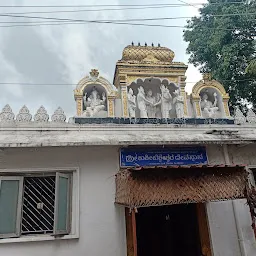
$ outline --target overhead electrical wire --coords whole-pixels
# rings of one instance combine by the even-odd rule
[[[152,21],[163,20],[190,19],[195,17],[197,16],[178,16],[176,17],[166,17],[148,18],[142,18],[128,19],[102,20],[94,20],[97,21],[101,22],[110,21],[116,22],[139,21]],[[252,13],[238,13],[222,14],[210,15],[207,17],[224,17],[241,16],[256,15],[256,12]],[[34,22],[26,21],[0,21],[0,23],[32,23]],[[10,14],[2,14],[5,16],[12,17],[16,17],[16,15]],[[27,16],[21,16],[27,18],[31,18],[33,17]],[[39,17],[43,19],[48,18],[48,17],[41,17]],[[36,21],[38,23],[43,22],[45,21]],[[58,19],[57,21],[59,21],[59,19],[54,17],[54,19]],[[1,16],[2,16],[1,12],[0,15]],[[86,21],[88,20],[84,20],[82,21]],[[49,17],[50,19],[51,18],[53,17]],[[20,16],[17,17],[20,18]]]
[[[36,11],[24,12],[6,13],[3,14],[37,14],[54,13],[68,13],[85,12],[92,12],[109,11],[116,11],[131,10],[154,9],[158,9],[174,7],[181,7],[179,6],[170,6],[166,5],[168,6],[156,6],[138,7],[129,7],[125,8],[105,9],[89,9],[71,10],[66,10],[48,11]]]
[[[192,6],[209,4],[204,2],[205,3],[187,3],[183,1],[177,0],[183,3],[181,4],[160,3],[158,4],[126,4],[110,5],[112,4],[98,5],[0,5],[0,8],[78,8],[85,7],[89,8],[96,7],[129,7],[133,6],[137,7],[138,6],[142,7],[151,6]],[[210,4],[211,5],[221,5],[240,4],[246,4],[245,0],[240,2],[233,2],[215,3],[211,3]]]
[[[180,0],[176,0],[182,3],[193,7],[197,9],[199,8],[197,7],[196,4],[187,3],[187,2]]]
[[[60,25],[82,25],[90,23],[99,24],[107,24],[122,25],[139,26],[152,27],[171,28],[188,28],[184,26],[172,25],[154,24],[137,23],[119,22],[113,22],[107,21],[103,22],[95,21],[85,21],[83,22],[67,22],[55,23],[51,23],[25,24],[7,25],[0,25],[0,28],[22,27],[40,26],[44,26],[51,25],[49,26]],[[216,28],[206,28],[209,30],[215,30],[228,31],[232,31],[237,28],[232,29]]]
[[[33,19],[37,19],[55,21],[59,21],[63,23],[44,23],[45,26],[46,25],[61,25],[66,24],[70,21],[70,24],[79,24],[88,23],[109,24],[115,24],[124,25],[141,26],[157,27],[174,28],[187,28],[183,26],[172,25],[156,24],[136,23],[130,23],[131,19],[129,20],[90,20],[76,19],[64,18],[50,17],[34,16],[16,15],[4,14],[0,14],[0,17],[22,18]],[[34,24],[26,24],[8,25],[0,26],[1,27],[9,27],[30,26],[38,26],[43,25],[42,23],[38,23]],[[207,29],[216,30],[226,30],[231,31],[238,28],[231,29],[217,28],[209,28]],[[172,19],[171,17],[169,18],[157,18],[155,19],[154,20],[167,19]],[[248,13],[247,13],[243,15],[248,15]],[[149,19],[147,20],[152,20],[154,19]],[[235,14],[238,15],[242,15],[240,14]],[[135,19],[132,20],[135,21]]]
[[[129,6],[124,8],[96,9],[68,10],[40,11],[33,11],[9,13],[3,13],[6,14],[35,14],[56,13],[66,13],[85,12],[92,12],[111,11],[119,11],[128,10],[154,9],[164,8],[177,7],[189,7],[191,6],[197,8],[196,5],[203,5],[201,4],[192,4],[186,3],[188,4],[166,4],[146,5],[117,5],[117,7],[124,6]],[[238,2],[233,2],[236,3]]]
[[[0,82],[0,85],[26,85],[31,86],[35,85],[40,86],[50,86],[54,85],[58,86],[73,85],[78,85],[74,83],[35,83],[27,82],[29,83],[22,82],[18,83],[20,82]],[[236,80],[235,81],[255,81],[255,79],[238,79]],[[233,81],[235,80],[221,80],[221,82],[235,82]],[[185,83],[197,83],[198,81],[193,82],[191,81],[185,81]]]

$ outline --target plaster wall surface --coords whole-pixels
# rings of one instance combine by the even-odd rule
[[[256,144],[252,143],[254,144],[236,145],[229,145],[228,150],[231,163],[236,164],[244,164],[250,166],[256,165]]]
[[[240,248],[239,245],[234,216],[232,205],[232,201],[225,202],[212,202],[207,204],[207,209],[209,226],[211,235],[212,248],[215,256],[241,256]]]
[[[208,218],[211,235],[213,252],[214,252],[214,256],[231,255],[240,256],[252,256],[256,255],[256,244],[251,224],[252,224],[248,206],[245,199],[236,200],[223,202],[213,202],[207,203]],[[256,165],[256,146],[252,144],[253,145],[228,145],[228,156],[231,164],[242,164],[250,166],[252,165]],[[207,147],[208,160],[210,164],[224,164],[226,163],[224,155],[223,146],[219,145],[212,145]]]
[[[235,207],[237,208],[238,216],[239,223],[238,224],[241,229],[241,233],[242,237],[241,238],[243,241],[245,248],[245,250],[248,256],[256,255],[256,241],[254,237],[253,231],[251,227],[252,222],[250,214],[248,210],[248,206],[246,200],[236,200],[235,203]],[[230,160],[232,164],[242,164],[246,165],[250,168],[251,167],[256,167],[256,145],[254,144],[245,145],[247,144],[243,145],[229,145],[228,149]],[[255,176],[254,179],[256,178]]]
[[[122,110],[121,99],[115,99],[115,107],[114,105],[115,113],[115,117],[121,117],[122,115]]]
[[[16,123],[9,122],[0,124],[0,148],[19,147],[32,147],[67,146],[120,145],[169,145],[174,144],[179,145],[192,144],[190,145],[201,144],[244,144],[255,143],[256,139],[256,130],[254,126],[222,125],[218,124],[212,125],[198,125],[152,124],[108,124],[110,123],[80,125],[76,124],[71,124],[39,123],[35,122],[31,123]]]
[[[223,146],[221,145],[207,145],[206,148],[208,160],[208,164],[213,165],[220,165],[225,163],[225,161],[223,153]]]
[[[11,256],[28,256],[32,255],[43,256],[47,255],[52,256],[84,255],[97,256],[126,256],[126,248],[124,208],[114,204],[115,192],[115,174],[119,169],[119,146],[87,146],[85,147],[54,147],[32,148],[6,148],[0,151],[0,169],[53,168],[79,167],[80,171],[80,238],[78,239],[32,242],[0,244],[0,255]],[[256,246],[251,227],[251,221],[249,212],[244,200],[235,200],[235,202],[230,201],[222,202],[212,202],[207,204],[208,219],[214,256],[256,256]],[[237,150],[237,146],[229,146],[229,152],[231,161],[235,163],[240,163],[244,159],[245,163],[254,164],[256,161],[250,157],[254,157],[254,146],[250,146],[240,147],[241,151]],[[224,164],[225,162],[223,151],[223,145],[206,145],[209,164]],[[237,223],[234,212],[234,204],[236,209],[239,221]],[[244,247],[245,255],[241,250],[241,243]],[[242,237],[238,235],[238,229],[241,230]]]
[[[95,256],[117,256],[126,255],[125,229],[124,208],[114,204],[115,192],[115,174],[118,170],[118,148],[114,147],[97,147],[41,148],[35,149],[31,148],[15,149],[7,149],[1,152],[0,163],[0,169],[11,168],[45,168],[80,167],[80,238],[78,239],[47,241],[14,243],[0,244],[0,255],[7,256],[28,256],[32,255],[43,256],[67,256],[74,255],[78,256],[82,255]]]

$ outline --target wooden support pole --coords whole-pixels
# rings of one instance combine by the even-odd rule
[[[136,210],[134,209],[129,210],[128,208],[125,209],[126,223],[126,232],[127,250],[127,256],[137,256],[137,242],[136,223]]]

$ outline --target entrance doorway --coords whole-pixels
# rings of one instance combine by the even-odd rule
[[[211,255],[209,234],[204,205],[202,204],[178,204],[180,205],[162,206],[139,208],[137,213],[131,213],[130,223],[134,226],[127,229],[127,241],[129,248],[128,255],[141,256],[153,256],[157,255],[166,256],[177,256],[175,255],[184,256],[203,256],[201,255],[209,256]],[[129,226],[129,219],[127,223]],[[129,238],[129,232],[131,237]]]

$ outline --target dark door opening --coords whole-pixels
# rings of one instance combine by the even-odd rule
[[[177,256],[175,255],[184,256],[202,256],[201,247],[196,204],[182,204],[180,205],[140,208],[136,216],[137,247],[137,256],[153,256],[157,255],[166,256]]]

